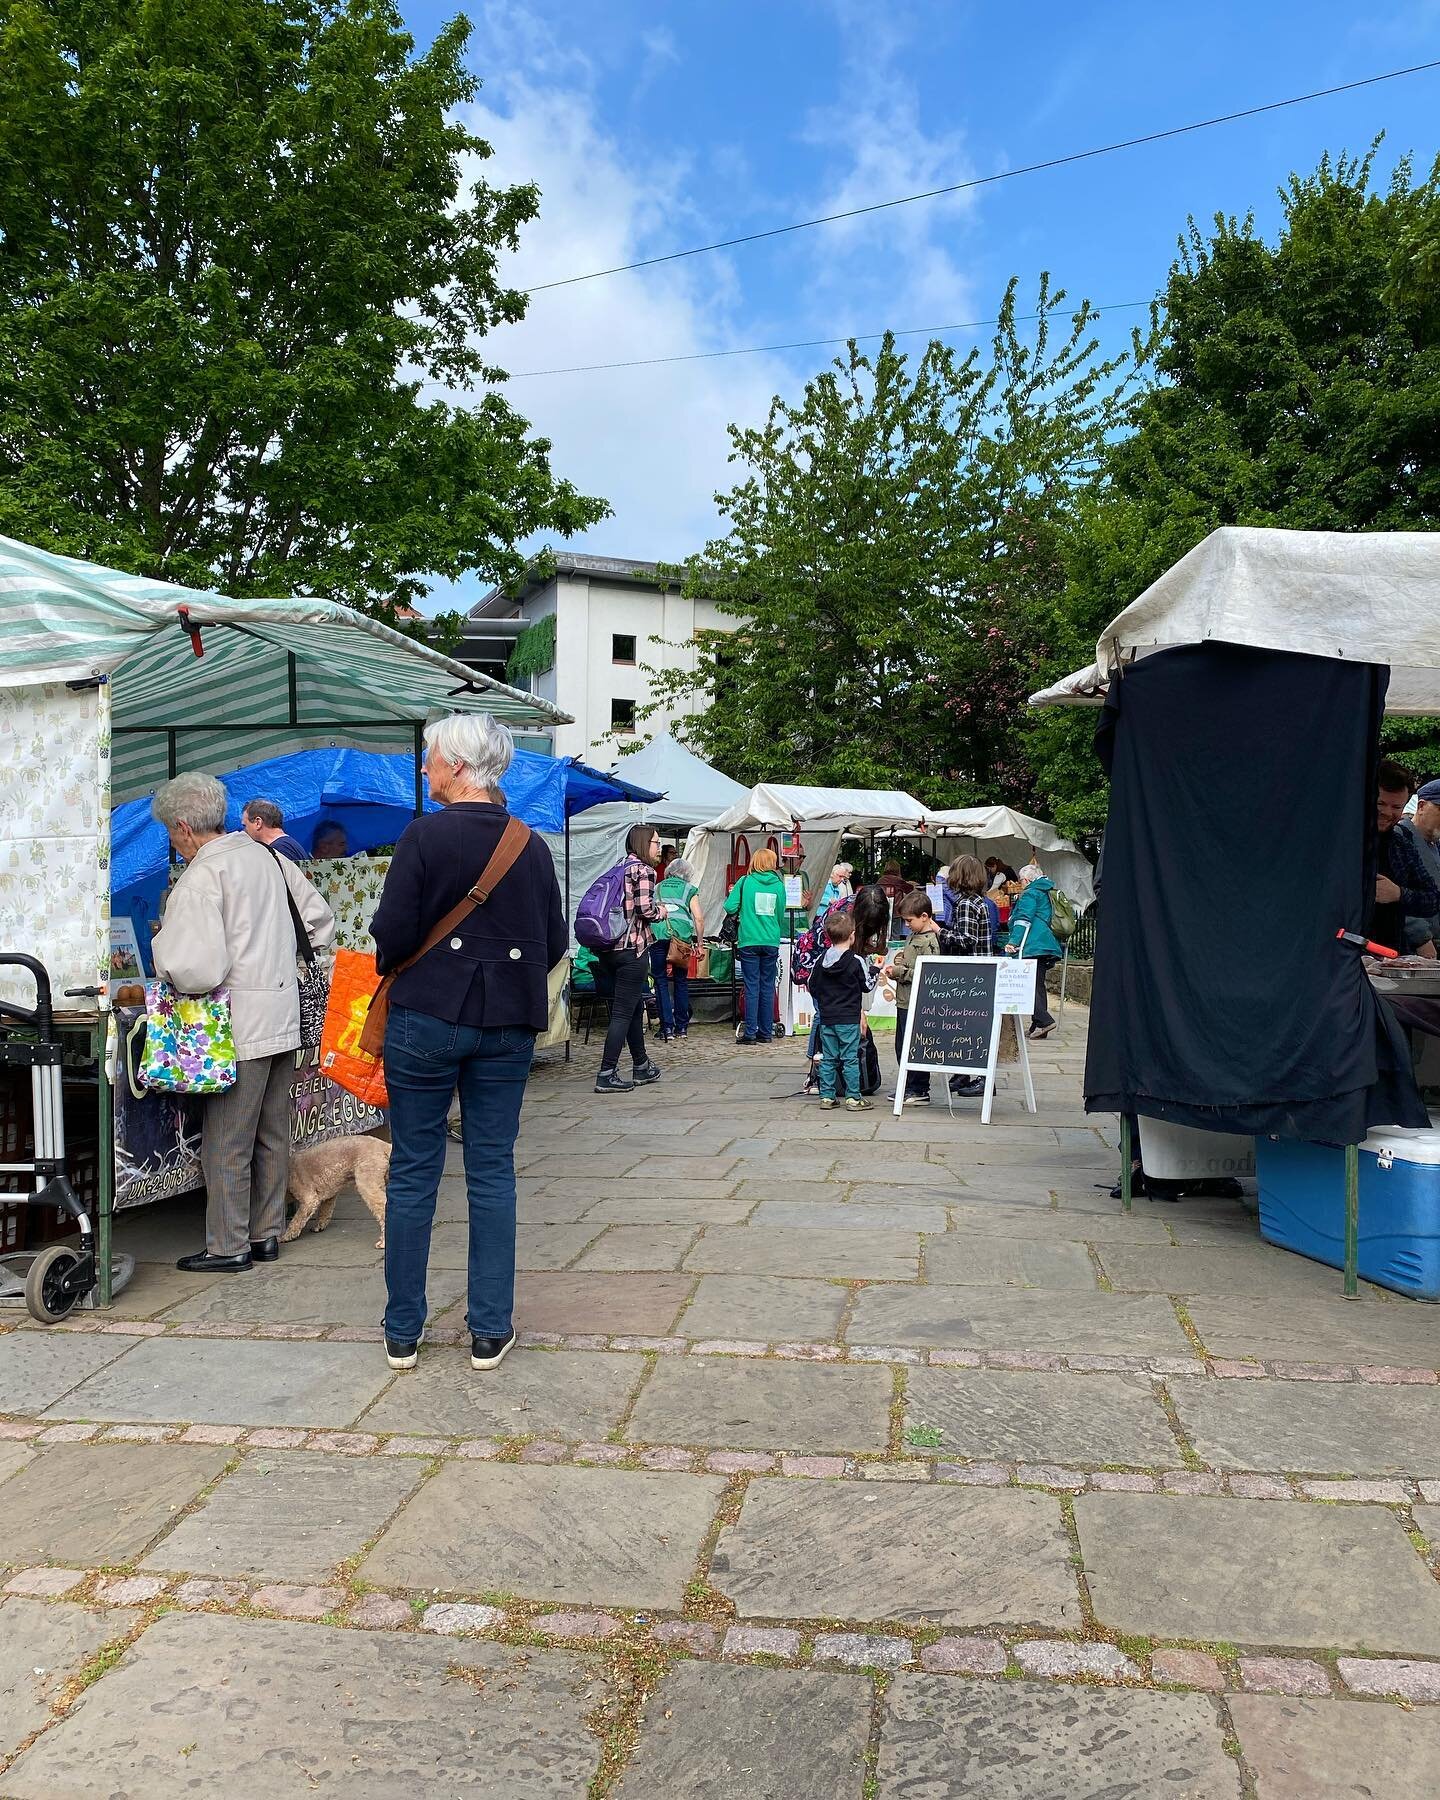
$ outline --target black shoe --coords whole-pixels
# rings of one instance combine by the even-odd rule
[[[207,1250],[178,1259],[176,1265],[177,1269],[187,1272],[216,1273],[240,1272],[252,1268],[252,1253],[248,1248],[243,1252],[229,1256],[213,1256]]]
[[[662,1071],[658,1065],[648,1058],[643,1062],[635,1065],[633,1071],[633,1080],[632,1085],[645,1085],[658,1081],[661,1077]]]
[[[490,1337],[472,1336],[472,1350],[471,1359],[472,1369],[487,1370],[497,1367],[515,1345],[516,1335],[513,1330],[505,1337]]]
[[[602,1069],[597,1076],[593,1090],[598,1093],[631,1092],[635,1084],[620,1077],[617,1070]]]
[[[951,1076],[949,1083],[949,1091],[954,1097],[966,1098],[983,1096],[985,1083],[982,1077],[971,1077]]]
[[[413,1342],[408,1342],[385,1336],[385,1350],[387,1362],[390,1368],[397,1370],[407,1370],[415,1367],[418,1359],[418,1351],[423,1340],[423,1331],[421,1338]]]
[[[1233,1177],[1210,1177],[1187,1185],[1186,1192],[1198,1197],[1233,1199],[1243,1199],[1244,1191],[1239,1180]]]
[[[1145,1197],[1147,1193],[1147,1182],[1142,1168],[1137,1168],[1132,1172],[1131,1187],[1132,1197]],[[1110,1190],[1110,1198],[1119,1199],[1123,1197],[1121,1184],[1117,1182],[1115,1186]]]
[[[254,1262],[273,1262],[278,1260],[280,1252],[278,1236],[272,1235],[260,1241],[251,1241],[250,1247],[251,1257]]]

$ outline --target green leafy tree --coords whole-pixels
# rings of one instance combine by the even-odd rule
[[[1053,678],[1085,661],[1107,621],[1214,528],[1232,524],[1340,531],[1436,530],[1440,520],[1440,166],[1420,184],[1402,160],[1383,194],[1371,188],[1373,151],[1365,159],[1322,160],[1314,175],[1291,178],[1281,193],[1284,214],[1275,244],[1260,240],[1250,219],[1217,218],[1208,238],[1191,222],[1163,297],[1165,324],[1139,359],[1144,383],[1128,404],[1122,432],[1109,447],[1094,489],[1077,509],[1066,553],[1069,576],[1051,625]],[[1098,770],[1085,750],[1094,715],[1038,719],[1028,740],[1043,799],[1065,829],[1084,835],[1100,829],[1106,804]],[[1440,724],[1396,719],[1386,723],[1387,745],[1425,771],[1440,772]]]
[[[524,297],[501,283],[496,262],[539,208],[534,186],[491,187],[473,173],[491,150],[456,118],[478,85],[461,63],[469,25],[457,19],[418,57],[391,0],[86,0],[0,0],[0,531],[49,548],[236,594],[315,592],[388,616],[424,591],[426,574],[514,580],[523,565],[516,543],[542,530],[570,534],[609,510],[551,473],[549,448],[494,390],[483,338],[524,313]],[[473,389],[462,405],[437,395]]]
[[[1030,342],[1022,339],[1011,283],[988,357],[931,342],[913,366],[888,335],[873,358],[852,344],[792,405],[777,396],[763,426],[731,427],[732,457],[746,471],[732,491],[716,498],[729,529],[681,570],[686,593],[711,600],[737,620],[737,630],[703,635],[693,671],[654,675],[657,707],[694,692],[710,692],[711,704],[687,728],[698,748],[736,778],[907,788],[931,806],[1029,796],[1030,773],[1020,748],[1019,715],[1048,649],[1034,624],[1063,585],[1063,514],[1097,454],[1116,402],[1116,366],[1097,357],[1088,306],[1073,314],[1045,281]]]

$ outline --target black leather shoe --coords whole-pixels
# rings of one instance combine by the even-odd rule
[[[515,1345],[516,1335],[513,1330],[505,1337],[490,1337],[472,1336],[472,1368],[478,1370],[489,1370],[497,1367]]]
[[[176,1268],[186,1272],[219,1273],[239,1272],[251,1268],[253,1260],[251,1250],[247,1250],[232,1256],[215,1256],[205,1251],[177,1259]]]
[[[273,1262],[279,1260],[279,1236],[272,1235],[261,1241],[253,1241],[249,1245],[253,1262]]]
[[[635,1065],[633,1072],[633,1083],[637,1085],[644,1085],[660,1080],[662,1072],[660,1066],[648,1059],[642,1063]]]

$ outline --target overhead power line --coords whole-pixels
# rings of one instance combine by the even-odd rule
[[[1437,59],[1166,129],[928,190],[615,266],[540,283],[522,291],[528,295],[702,255],[1014,179],[1220,126],[1440,68]]]
[[[628,369],[841,345],[851,342],[877,341],[887,335],[884,330],[866,333],[852,333],[842,336],[656,357],[512,372],[506,379],[516,380],[586,372]],[[916,335],[936,337],[952,333],[994,326],[1001,321],[993,318],[938,326],[890,330],[888,335],[898,338]],[[1148,307],[1153,302],[1144,300],[1091,307],[1092,315],[1099,317],[1106,313]],[[1033,322],[1043,316],[1038,314],[1015,315],[1015,322]]]

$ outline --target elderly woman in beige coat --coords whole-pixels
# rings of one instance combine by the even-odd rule
[[[157,791],[151,808],[185,867],[167,901],[163,927],[153,941],[154,970],[183,994],[201,994],[223,985],[230,991],[238,1080],[227,1092],[205,1098],[201,1159],[207,1192],[206,1249],[178,1260],[179,1269],[231,1273],[277,1258],[284,1218],[292,1128],[290,1090],[300,1033],[295,934],[287,894],[293,898],[315,951],[328,951],[336,939],[333,913],[299,868],[243,833],[225,832],[227,792],[214,777],[195,773],[178,775]]]

